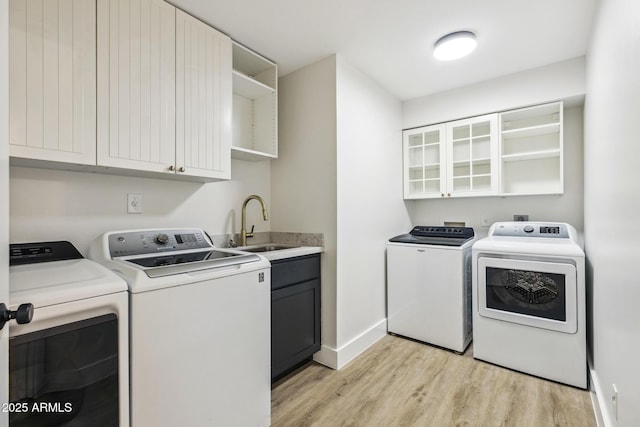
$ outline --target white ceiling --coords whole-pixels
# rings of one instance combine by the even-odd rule
[[[170,0],[173,4],[224,32],[234,39],[278,63],[281,76],[338,52],[348,62],[370,76],[399,99],[405,100],[584,55],[586,51],[592,22],[599,0]],[[478,48],[468,57],[452,62],[439,62],[432,58],[433,43],[444,34],[459,30],[470,30],[477,34]]]

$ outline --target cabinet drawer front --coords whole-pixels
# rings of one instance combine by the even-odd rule
[[[298,283],[320,277],[320,258],[319,254],[306,256],[289,259],[273,261],[271,270],[272,282],[272,290],[286,287]]]

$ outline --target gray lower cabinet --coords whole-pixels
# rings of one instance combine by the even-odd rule
[[[277,380],[312,358],[313,353],[317,352],[320,348],[320,253],[303,256],[272,261],[271,278],[271,381]]]

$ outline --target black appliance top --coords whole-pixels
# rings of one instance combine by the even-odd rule
[[[441,226],[416,226],[411,230],[409,234],[405,234],[393,237],[388,241],[393,242],[418,244],[447,246],[461,246],[475,237],[473,228],[469,227]]]
[[[78,259],[84,258],[77,249],[69,241],[53,241],[51,242],[25,243],[10,244],[10,256],[9,263],[11,266],[18,265],[67,260]]]

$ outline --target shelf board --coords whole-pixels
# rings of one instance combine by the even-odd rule
[[[275,89],[264,84],[250,77],[235,70],[233,70],[233,93],[248,99],[256,99],[266,95],[275,93]]]
[[[502,138],[505,140],[510,140],[520,138],[524,138],[532,136],[536,136],[548,134],[558,133],[560,130],[560,123],[556,122],[557,123],[553,123],[541,125],[522,128],[512,129],[502,131]]]
[[[242,70],[242,72],[248,75],[257,75],[269,69],[276,69],[276,64],[268,60],[260,55],[241,45],[234,41],[232,48],[233,66],[234,70]]]
[[[554,149],[552,150],[546,150],[513,154],[505,155],[500,156],[503,162],[509,162],[531,160],[547,158],[560,157],[560,149]]]
[[[232,146],[231,149],[231,157],[236,159],[248,161],[259,161],[275,159],[278,157],[273,154],[258,151],[240,147]]]

